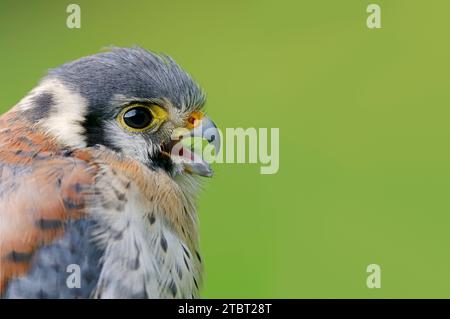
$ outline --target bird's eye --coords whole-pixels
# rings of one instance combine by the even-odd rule
[[[167,113],[164,109],[157,105],[149,105],[133,104],[135,105],[130,105],[124,108],[118,117],[118,120],[121,125],[128,130],[134,132],[142,132],[159,125],[167,118]]]
[[[148,127],[151,123],[153,119],[151,112],[148,108],[142,107],[135,107],[130,109],[123,114],[123,120],[126,125],[132,128],[137,129],[144,129]]]

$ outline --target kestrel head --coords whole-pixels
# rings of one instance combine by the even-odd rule
[[[179,142],[185,136],[201,136],[215,147],[219,147],[219,135],[213,122],[202,113],[205,102],[205,94],[194,80],[169,56],[153,53],[138,47],[133,48],[117,48],[68,63],[50,71],[37,87],[19,104],[19,110],[37,127],[41,128],[64,148],[77,148],[101,145],[138,160],[153,169],[162,169],[172,176],[186,172],[210,177],[212,172],[208,164]]]

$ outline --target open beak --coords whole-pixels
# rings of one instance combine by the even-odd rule
[[[172,135],[171,142],[164,146],[165,150],[170,156],[173,162],[179,164],[185,172],[207,177],[211,177],[213,173],[209,163],[203,158],[203,154],[199,154],[194,151],[193,147],[189,147],[180,142],[181,140],[187,138],[200,138],[207,141],[209,145],[213,147],[216,155],[220,150],[221,143],[219,131],[213,121],[199,112],[193,112],[188,121],[187,127],[175,129]]]

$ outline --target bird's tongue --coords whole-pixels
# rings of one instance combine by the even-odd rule
[[[171,157],[173,161],[182,165],[185,171],[196,174],[201,176],[212,177],[213,172],[209,164],[203,159],[201,155],[197,154],[193,149],[187,146],[182,143],[178,142],[172,147]]]
[[[186,160],[193,161],[195,161],[196,160],[195,155],[196,157],[196,153],[192,151],[185,145],[181,145],[181,147],[178,153],[178,156]]]

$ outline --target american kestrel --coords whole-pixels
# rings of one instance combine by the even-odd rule
[[[183,137],[202,136],[215,148],[220,144],[218,131],[214,124],[203,112],[206,96],[193,79],[170,57],[136,48],[117,48],[68,63],[49,71],[39,84],[14,107],[0,118],[0,295],[5,298],[197,298],[202,278],[202,262],[199,251],[196,204],[196,196],[199,183],[197,176],[212,176],[209,164],[180,142]]]

